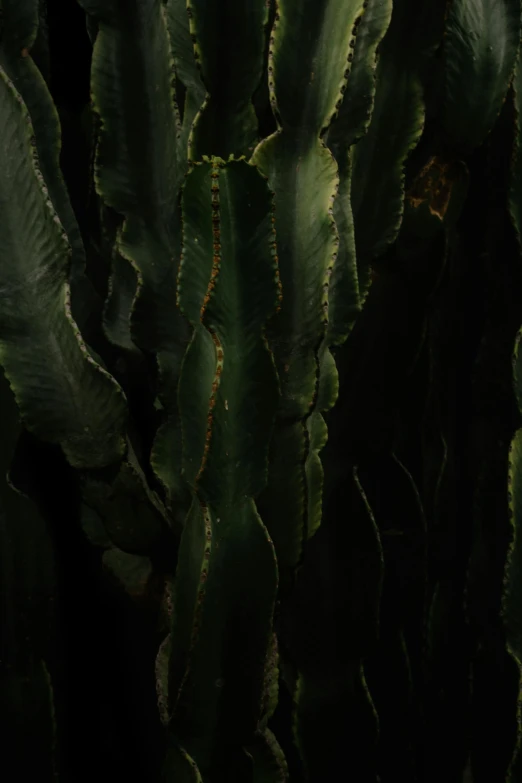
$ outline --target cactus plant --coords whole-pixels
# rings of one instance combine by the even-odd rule
[[[168,783],[321,783],[325,780],[516,783],[522,774],[521,439],[522,209],[520,0],[73,0],[0,0],[0,706],[7,763],[19,779],[83,783],[94,776]]]

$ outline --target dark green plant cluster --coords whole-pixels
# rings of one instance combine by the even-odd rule
[[[101,780],[177,783],[396,783],[519,783],[522,779],[522,304],[522,89],[521,0],[0,0],[0,713],[4,780],[79,783]]]

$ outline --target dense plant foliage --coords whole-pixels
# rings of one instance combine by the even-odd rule
[[[521,0],[0,0],[0,705],[3,767],[8,779],[82,783],[96,779],[174,783],[434,782],[515,783],[522,780],[522,358],[518,348],[522,321],[522,91]]]

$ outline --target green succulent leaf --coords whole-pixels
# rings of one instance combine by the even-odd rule
[[[268,177],[270,184],[276,195],[276,219],[278,227],[278,254],[284,298],[284,302],[280,312],[270,325],[268,336],[273,349],[281,385],[282,397],[278,417],[288,419],[305,416],[310,410],[315,393],[318,370],[317,347],[326,330],[328,302],[327,297],[328,279],[339,242],[332,215],[332,206],[337,184],[336,166],[330,152],[318,138],[301,147],[292,136],[283,132],[270,137],[257,148],[253,160]]]
[[[305,468],[306,472],[308,504],[307,515],[307,537],[313,536],[320,524],[322,516],[322,493],[324,474],[323,468],[319,454],[326,443],[328,435],[325,421],[320,412],[315,410],[307,420],[307,427],[309,443],[309,448]]]
[[[346,154],[339,154],[338,158],[339,184],[333,207],[333,214],[339,237],[339,243],[329,282],[328,301],[328,325],[325,340],[326,345],[335,346],[342,345],[348,336],[361,309],[361,301],[355,242],[354,223],[351,201],[351,184],[352,154],[349,150]]]
[[[118,467],[112,480],[105,480],[85,473],[82,478],[83,499],[101,518],[111,542],[126,553],[141,555],[153,552],[162,541],[169,527],[167,513],[158,497],[149,487],[129,442],[127,449],[127,457]]]
[[[134,343],[143,350],[156,353],[160,370],[160,395],[169,416],[178,416],[176,397],[181,361],[189,339],[187,325],[176,307],[176,282],[181,246],[180,190],[187,165],[187,153],[180,148],[180,133],[186,133],[186,128],[180,130],[174,91],[174,63],[171,40],[178,44],[183,30],[176,39],[173,16],[181,10],[171,2],[166,8],[161,0],[133,1],[125,6],[88,0],[83,6],[99,23],[94,47],[91,82],[94,105],[101,121],[95,172],[97,188],[102,200],[125,218],[115,242],[111,291],[105,314],[106,331],[113,342],[130,352]],[[180,485],[181,463],[173,464],[180,449],[178,432],[167,426],[157,437],[173,436],[166,445],[160,441],[153,446],[153,465],[162,484],[170,476],[170,491],[175,493]],[[178,62],[183,53],[178,49]]]
[[[444,39],[444,51],[445,73],[444,128],[450,140],[465,151],[470,151],[483,142],[495,123],[505,98],[512,76],[520,43],[521,23],[521,0],[454,0],[449,8]]]
[[[202,80],[208,92],[208,97],[195,123],[190,142],[189,158],[199,161],[205,155],[216,155],[226,159],[232,154],[236,157],[249,154],[253,149],[258,136],[257,119],[252,101],[252,97],[260,82],[263,71],[263,59],[265,47],[265,28],[268,21],[269,4],[264,0],[249,0],[248,5],[240,0],[189,0],[187,7],[190,17],[190,32],[195,42],[195,55],[201,70]]]
[[[328,144],[339,164],[341,157],[346,155],[350,147],[358,141],[367,131],[370,124],[375,97],[376,83],[376,73],[378,58],[378,49],[388,29],[392,13],[392,0],[368,0],[364,13],[356,21],[354,32],[355,44],[345,92],[338,113],[329,129],[327,138]]]
[[[333,356],[324,340],[318,353],[319,363],[319,376],[314,404],[314,409],[306,421],[307,433],[307,454],[305,466],[307,489],[306,538],[310,538],[316,531],[321,523],[323,510],[323,498],[324,470],[321,462],[320,453],[328,441],[328,431],[322,412],[327,412],[335,404],[339,390],[339,381],[336,364]]]
[[[166,417],[157,431],[150,457],[151,466],[161,483],[165,493],[167,509],[172,516],[176,527],[181,528],[190,504],[190,494],[188,486],[182,476],[182,438],[181,423],[179,417],[173,414]]]
[[[112,344],[130,355],[139,356],[141,353],[131,338],[131,322],[132,312],[140,281],[139,273],[135,265],[114,248],[112,256],[111,273],[109,284],[108,296],[105,304],[103,316],[103,326],[106,337]]]
[[[279,0],[269,56],[269,84],[272,94],[272,100],[283,129],[297,136],[314,138],[327,128],[338,109],[350,70],[349,56],[355,45],[356,26],[364,12],[364,0],[304,0]]]
[[[232,506],[221,518],[195,500],[185,524],[181,543],[175,593],[170,664],[169,694],[172,713],[170,726],[179,741],[196,761],[203,775],[224,774],[228,764],[243,757],[241,748],[251,742],[259,723],[265,680],[265,665],[271,637],[272,617],[277,581],[277,569],[273,546],[251,500]]]
[[[282,389],[282,399],[279,414],[282,418],[303,417],[309,413],[315,393],[318,371],[317,347],[325,333],[328,320],[328,284],[339,246],[332,210],[338,182],[335,160],[318,135],[327,128],[338,108],[349,74],[349,60],[355,40],[356,22],[363,14],[363,2],[332,0],[304,3],[293,0],[280,0],[271,39],[269,77],[273,104],[280,127],[279,131],[259,144],[252,159],[267,176],[276,196],[276,217],[278,228],[278,250],[284,301],[281,312],[271,328],[271,337]]]
[[[244,498],[256,496],[266,481],[266,454],[278,393],[276,372],[263,333],[266,320],[275,310],[279,294],[274,232],[272,221],[272,195],[256,169],[245,162],[235,161],[223,166],[219,162],[200,164],[189,174],[184,192],[184,247],[179,279],[179,306],[195,326],[193,338],[185,357],[180,381],[179,400],[183,430],[185,479],[199,492],[201,498],[216,508],[241,502]],[[213,208],[211,214],[204,204],[205,196]],[[200,190],[199,199],[193,191]]]
[[[355,226],[355,239],[362,296],[369,286],[369,266],[373,259],[382,255],[398,235],[404,207],[404,164],[409,154],[419,141],[424,126],[424,105],[418,64],[415,54],[420,58],[421,51],[415,46],[416,37],[414,0],[395,0],[390,25],[379,49],[374,107],[368,131],[354,148],[351,195]]]
[[[83,242],[60,167],[61,135],[59,116],[44,78],[33,58],[33,50],[41,24],[38,0],[3,0],[0,27],[0,64],[20,95],[26,106],[32,122],[40,170],[54,208],[66,233],[72,250],[70,272],[72,314],[81,330],[85,335],[93,310],[100,310],[100,303],[92,285],[85,274],[85,252]]]
[[[0,357],[26,425],[42,438],[60,444],[72,465],[89,468],[99,467],[117,461],[123,453],[122,432],[126,417],[126,399],[115,381],[90,355],[71,316],[69,286],[67,280],[70,248],[40,172],[33,140],[33,128],[26,108],[4,71],[0,69],[0,148],[2,152],[0,171],[0,207],[3,228],[0,237],[0,254],[4,262],[0,270]]]
[[[202,81],[200,71],[195,55],[194,46],[191,36],[189,20],[189,14],[186,0],[167,0],[166,6],[168,26],[177,78],[186,89],[181,129],[179,140],[179,160],[188,159],[188,140],[196,116],[201,109],[207,95],[206,88]]]
[[[96,157],[95,176],[97,190],[103,202],[125,218],[116,242],[116,250],[135,267],[139,279],[137,295],[132,314],[132,339],[144,349],[156,352],[162,349],[173,350],[183,337],[183,322],[173,306],[180,239],[178,196],[185,169],[179,162],[177,147],[178,125],[173,84],[173,62],[164,6],[161,0],[132,1],[124,8],[120,4],[81,0],[82,7],[98,21],[98,31],[94,45],[91,76],[91,89],[94,107],[101,121]]]
[[[376,87],[377,50],[389,26],[392,9],[392,0],[369,0],[363,15],[356,20],[355,43],[347,85],[338,114],[334,119],[327,135],[327,143],[337,162],[339,171],[339,187],[334,203],[334,217],[339,234],[339,245],[329,284],[329,317],[326,341],[330,345],[341,345],[349,334],[361,307],[361,299],[358,275],[351,195],[352,183],[353,154],[352,147],[367,132],[372,114]]]
[[[268,178],[275,195],[276,220],[278,228],[278,254],[283,292],[282,309],[269,325],[268,338],[273,349],[281,387],[277,426],[271,451],[270,474],[267,489],[259,499],[260,508],[275,544],[281,571],[281,587],[290,583],[292,570],[300,560],[306,529],[315,530],[320,520],[322,497],[322,472],[317,445],[325,442],[320,418],[314,417],[312,427],[318,427],[321,434],[308,433],[306,419],[315,410],[325,410],[333,405],[337,391],[335,364],[325,341],[329,320],[329,285],[340,242],[333,217],[333,205],[339,181],[335,160],[321,137],[338,111],[349,73],[357,25],[364,11],[363,2],[328,0],[301,3],[294,0],[281,0],[278,4],[270,42],[268,74],[272,105],[279,127],[276,133],[261,142],[255,150],[252,160]],[[353,295],[345,304],[346,312],[352,309]],[[319,402],[321,386],[330,391]],[[342,293],[353,285],[353,277]]]

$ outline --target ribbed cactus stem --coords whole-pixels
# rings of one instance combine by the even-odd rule
[[[264,335],[265,322],[278,306],[280,293],[270,191],[257,170],[245,162],[214,159],[195,165],[187,178],[183,195],[183,255],[179,274],[178,303],[194,332],[182,367],[179,396],[182,423],[184,476],[193,493],[193,502],[184,526],[176,582],[169,673],[170,728],[178,745],[194,759],[203,778],[214,779],[233,774],[248,762],[241,747],[254,741],[261,720],[267,658],[273,641],[272,622],[277,585],[277,566],[272,542],[255,506],[255,499],[265,485],[268,447],[277,403],[277,375]]]

